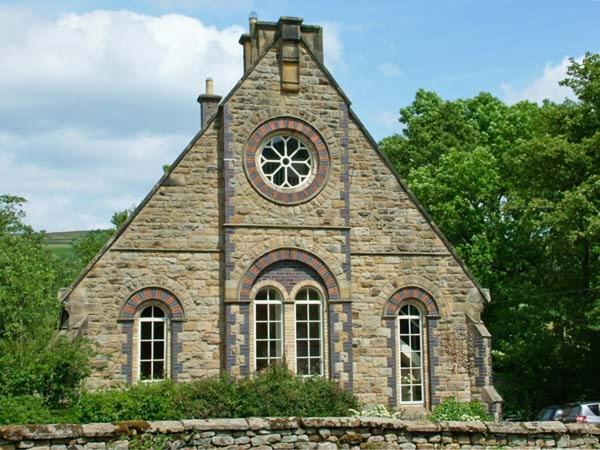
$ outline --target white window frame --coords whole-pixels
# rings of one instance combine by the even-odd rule
[[[419,308],[412,304],[404,304],[398,311],[398,315],[396,320],[397,330],[396,334],[398,354],[397,356],[398,360],[397,366],[398,374],[398,396],[399,404],[408,405],[425,405],[424,376],[424,328],[425,321]],[[403,352],[402,339],[403,336],[408,336],[410,341],[412,337],[416,336],[416,333],[412,333],[412,325],[409,321],[418,319],[419,327],[419,367],[413,367],[412,362],[412,358],[409,358],[411,362],[409,367],[403,367],[402,362],[402,350]],[[412,370],[419,369],[420,379],[420,383],[403,383],[402,376],[402,369],[408,369],[412,375]],[[421,400],[412,400],[413,396],[413,387],[419,386],[421,391]],[[410,386],[410,393],[411,400],[403,400],[402,387]],[[409,333],[401,333],[401,320],[408,320]],[[401,311],[406,307],[412,308],[417,311],[417,314],[401,315]]]
[[[254,369],[258,371],[258,360],[267,360],[267,366],[271,365],[273,361],[280,364],[284,362],[285,349],[284,326],[284,319],[285,321],[283,294],[275,287],[269,285],[259,288],[256,294],[254,302],[254,318],[253,322],[254,332]],[[257,326],[258,322],[257,305],[267,305],[267,320],[259,322],[267,324],[267,339],[259,339],[257,333]],[[272,357],[270,353],[270,344],[272,340],[279,340],[280,357]],[[270,339],[270,322],[279,322],[279,339]],[[258,357],[258,341],[267,341],[267,357]],[[271,321],[269,305],[275,305],[279,305],[279,319]],[[263,290],[267,290],[267,299],[255,299]],[[271,298],[272,292],[275,292],[277,298]]]
[[[137,366],[138,364],[137,377],[138,381],[149,382],[163,381],[169,378],[169,364],[168,360],[169,356],[169,318],[166,310],[153,302],[143,306],[139,311],[138,320],[138,327],[137,331],[138,335],[138,345]],[[162,317],[142,317],[142,312],[151,307],[155,307],[161,310],[165,316]],[[158,322],[164,323],[163,332],[163,339],[154,339],[154,323]],[[164,342],[163,355],[163,359],[154,357],[154,342]],[[151,342],[151,348],[150,359],[142,359],[142,342]],[[142,378],[142,362],[150,362],[151,368],[151,378],[148,379]],[[154,378],[154,363],[163,361],[163,378]],[[151,323],[151,339],[143,339],[142,334],[142,327],[143,323]]]
[[[269,184],[274,187],[285,191],[292,191],[301,189],[308,185],[311,181],[315,172],[315,156],[310,147],[300,138],[294,134],[284,133],[280,133],[270,137],[261,145],[257,155],[257,163],[261,177]],[[278,164],[278,168],[269,174],[265,172],[264,167],[267,164]],[[283,154],[278,151],[274,144],[274,139],[281,139],[283,143]],[[294,172],[297,177],[299,182],[293,185],[289,181],[288,176],[290,171]],[[275,155],[273,159],[268,159],[262,154],[266,148],[271,149]],[[302,174],[296,170],[295,165],[305,165],[308,169],[308,174]],[[302,160],[295,158],[296,154],[302,150],[307,151],[308,157]],[[297,142],[297,148],[293,151],[288,151],[288,142],[292,139]],[[275,174],[281,171],[283,175],[283,182],[279,184],[275,182]]]
[[[303,285],[298,289],[294,299],[294,327],[295,369],[296,374],[300,376],[325,376],[325,366],[324,364],[325,354],[323,334],[323,319],[324,313],[323,296],[320,290],[310,285]],[[310,343],[316,339],[310,337],[310,324],[317,322],[310,319],[310,305],[319,305],[319,314],[318,325],[319,334],[318,338],[320,351],[319,357],[320,361],[319,374],[314,374],[310,373],[311,363]],[[299,321],[297,317],[297,304],[307,305],[307,319],[300,322],[307,324],[307,338],[299,338],[297,335],[297,324]],[[298,358],[308,359],[309,374],[300,374],[298,370]],[[307,347],[308,357],[298,357],[298,343],[301,340],[307,342]],[[304,291],[316,293],[318,299],[304,298],[299,298],[299,295]]]

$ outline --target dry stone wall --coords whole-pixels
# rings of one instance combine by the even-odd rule
[[[256,418],[193,420],[145,422],[140,421],[109,424],[0,426],[0,450],[14,450],[24,448],[44,450],[78,450],[189,449],[316,449],[325,450],[348,449],[442,449],[481,450],[559,448],[564,449],[600,449],[600,426],[587,424],[564,424],[557,422],[492,423],[474,422],[447,422],[437,423],[375,418],[347,418]]]

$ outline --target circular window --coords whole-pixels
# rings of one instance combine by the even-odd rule
[[[260,151],[259,160],[259,167],[264,178],[274,186],[285,189],[295,188],[307,183],[313,170],[313,165],[314,159],[306,145],[300,140],[293,136],[282,134],[273,137],[265,142]]]
[[[329,172],[330,163],[328,150],[320,134],[314,128],[299,119],[286,118],[271,120],[258,127],[250,137],[245,153],[244,162],[246,173],[253,187],[263,196],[278,203],[289,204],[297,204],[307,201],[319,193],[326,183]]]

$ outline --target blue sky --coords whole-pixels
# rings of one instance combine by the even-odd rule
[[[600,0],[527,0],[335,1],[235,0],[227,1],[185,0],[111,1],[74,0],[36,1],[0,2],[0,87],[0,192],[26,196],[28,220],[36,228],[50,231],[106,227],[113,212],[138,203],[161,175],[161,166],[172,161],[198,129],[199,113],[195,99],[207,75],[215,79],[217,93],[224,94],[241,75],[241,50],[236,38],[246,29],[248,13],[255,10],[260,20],[274,20],[283,15],[304,17],[306,23],[323,25],[325,37],[325,62],[352,101],[355,110],[377,140],[400,130],[397,120],[399,108],[411,102],[418,87],[433,90],[446,98],[469,97],[486,90],[506,101],[553,99],[559,101],[570,93],[556,84],[563,76],[568,57],[580,58],[586,51],[600,52]]]

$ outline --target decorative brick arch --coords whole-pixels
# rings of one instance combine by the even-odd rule
[[[384,317],[397,317],[400,308],[405,300],[416,300],[423,304],[427,311],[427,317],[439,317],[440,315],[438,306],[431,294],[422,288],[414,286],[404,287],[395,292],[392,296],[386,303],[384,311]]]
[[[244,167],[249,180],[254,189],[264,197],[278,203],[291,205],[305,202],[317,195],[326,184],[329,172],[330,162],[329,153],[324,139],[316,129],[302,120],[290,117],[282,117],[269,120],[257,127],[250,136],[244,152]],[[264,141],[278,132],[285,132],[296,134],[311,147],[317,163],[317,171],[311,182],[302,189],[284,192],[275,188],[267,183],[260,175],[256,160],[257,153]]]
[[[251,289],[257,278],[263,271],[273,264],[282,261],[296,261],[306,265],[316,271],[321,278],[327,294],[328,300],[339,300],[340,295],[337,281],[334,275],[326,264],[319,258],[303,250],[286,248],[273,250],[258,258],[250,267],[241,280],[239,296],[241,301],[249,301]]]
[[[170,292],[165,289],[158,287],[147,287],[137,291],[132,295],[131,295],[121,310],[120,320],[133,320],[136,312],[140,305],[147,301],[158,301],[164,304],[167,308],[171,320],[184,320],[185,318],[183,308],[178,299]]]

